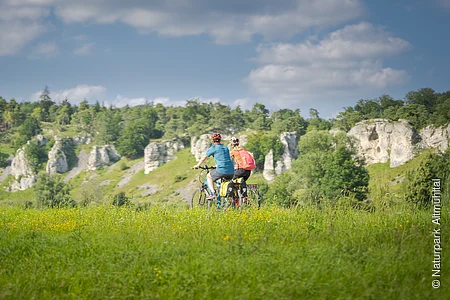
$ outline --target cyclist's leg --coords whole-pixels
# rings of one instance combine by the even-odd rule
[[[220,172],[219,174],[216,170],[212,170],[207,176],[207,184],[210,191],[212,193],[211,196],[214,196],[213,199],[215,196],[215,191],[214,182],[218,179],[220,178]]]

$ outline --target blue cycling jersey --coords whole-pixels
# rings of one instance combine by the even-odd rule
[[[208,150],[206,154],[207,157],[213,156],[217,167],[216,171],[222,174],[234,174],[234,166],[231,160],[229,150],[227,147],[222,144],[217,144],[212,146],[208,149]]]

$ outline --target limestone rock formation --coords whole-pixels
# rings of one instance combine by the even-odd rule
[[[276,164],[275,172],[278,176],[292,167],[292,161],[297,158],[299,154],[297,148],[298,140],[295,132],[285,132],[280,135],[280,140],[284,146],[284,152],[280,160]]]
[[[450,123],[446,126],[436,127],[429,126],[421,130],[420,133],[421,141],[419,145],[420,148],[435,148],[441,151],[441,152],[445,152],[449,145],[450,133]]]
[[[270,150],[268,154],[265,157],[264,167],[263,174],[264,178],[269,181],[273,180],[275,175],[279,175],[284,172],[288,170],[292,167],[292,161],[297,158],[299,154],[297,148],[298,141],[297,137],[296,132],[285,132],[280,135],[280,140],[284,146],[284,151],[280,160],[274,162],[273,154],[273,150]]]
[[[195,157],[196,161],[199,161],[201,158],[207,151],[211,146],[210,134],[202,134],[204,135],[200,135],[200,137],[192,137],[191,140],[191,152]]]
[[[95,170],[103,168],[119,160],[120,160],[120,156],[115,149],[114,145],[105,145],[103,146],[93,146],[93,148],[89,155],[87,166],[87,170]]]
[[[61,138],[55,137],[55,143],[52,148],[51,150],[48,154],[48,160],[46,168],[46,172],[50,174],[63,173],[68,172],[69,168],[66,155],[63,150],[63,142]]]
[[[22,148],[17,150],[16,155],[11,163],[11,168],[10,173],[14,176],[15,180],[10,186],[9,190],[13,192],[20,190],[24,190],[29,188],[33,186],[33,184],[37,181],[37,177],[32,168],[26,156],[25,152],[26,146]]]
[[[264,165],[263,176],[266,180],[270,181],[274,180],[275,176],[275,171],[273,157],[273,152],[272,148],[266,156],[265,155]]]
[[[48,142],[48,138],[42,135],[37,135],[36,138],[36,142],[38,146],[43,146],[47,144]]]
[[[78,145],[87,144],[88,146],[91,142],[91,139],[89,135],[80,135],[78,136],[74,136],[72,139],[72,141],[75,146]]]
[[[174,154],[180,150],[184,149],[184,145],[181,141],[177,140],[170,140],[172,141],[150,142],[144,151],[144,173],[147,174],[154,170],[161,165],[170,161],[174,159]]]
[[[402,165],[413,158],[417,154],[419,150],[429,148],[436,148],[443,152],[448,148],[450,135],[450,125],[440,127],[436,128],[429,126],[417,133],[414,127],[406,120],[392,121],[384,119],[375,119],[371,120],[366,120],[358,123],[349,131],[348,135],[355,138],[357,142],[357,151],[360,156],[365,158],[366,165],[378,163],[384,163],[390,160],[390,167],[396,167]]]

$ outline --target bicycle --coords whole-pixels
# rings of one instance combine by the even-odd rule
[[[230,182],[229,187],[231,184],[231,188],[232,189],[228,188],[230,195],[234,200],[235,206],[242,208],[255,208],[259,209],[261,207],[263,199],[261,195],[258,190],[258,184],[247,183],[242,177],[240,178],[234,179]]]
[[[210,171],[216,167],[203,166],[198,168],[206,172],[205,175],[202,171],[199,176],[199,180],[201,184],[200,188],[194,192],[190,202],[190,208],[199,207],[210,209],[214,203],[218,209],[222,208],[225,210],[230,207],[235,208],[247,208],[251,207],[260,208],[262,201],[262,197],[259,192],[256,184],[248,184],[241,178],[233,180],[221,179],[220,183],[216,181],[215,183],[215,187],[217,198],[210,200],[206,199],[211,194],[205,180],[203,180]],[[221,189],[222,185],[227,188],[225,189]],[[224,185],[227,181],[228,185]]]

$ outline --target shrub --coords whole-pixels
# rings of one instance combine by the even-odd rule
[[[60,177],[56,176],[52,176],[43,172],[39,174],[38,179],[36,183],[33,188],[36,195],[36,202],[38,207],[43,208],[48,207],[52,208],[59,207],[66,207],[75,206],[76,203],[72,200],[70,193],[70,185],[69,185],[62,181]]]
[[[180,182],[188,178],[187,177],[186,175],[177,175],[175,178],[174,183]]]
[[[112,204],[119,207],[126,205],[130,205],[131,203],[128,197],[126,197],[125,192],[120,192],[114,196]]]
[[[432,179],[441,179],[441,189],[442,199],[448,199],[448,197],[450,186],[450,148],[443,154],[429,154],[421,164],[415,171],[408,173],[407,178],[408,179],[405,197],[408,202],[423,208],[429,207],[431,204],[433,185]]]

